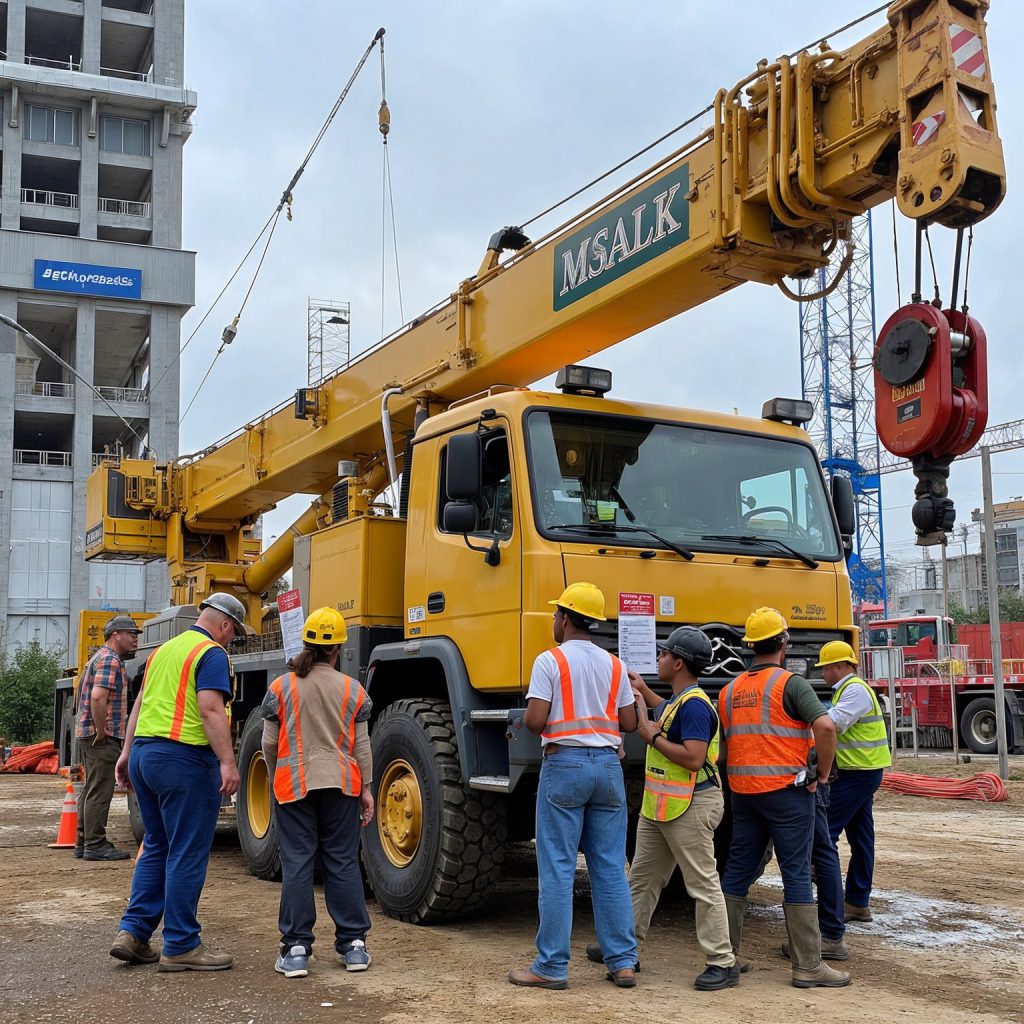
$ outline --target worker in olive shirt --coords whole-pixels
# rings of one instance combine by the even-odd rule
[[[712,642],[700,629],[683,626],[658,645],[658,680],[671,685],[671,697],[664,701],[635,672],[628,675],[641,705],[655,710],[656,722],[642,712],[637,732],[648,745],[643,798],[636,836],[636,850],[630,866],[629,879],[638,947],[642,945],[661,894],[677,864],[688,893],[695,901],[696,937],[707,966],[695,980],[695,987],[703,992],[735,986],[740,978],[729,936],[726,909],[718,875],[714,847],[714,832],[724,815],[724,800],[715,765],[718,755],[718,716],[711,701],[698,684],[698,678],[712,660]],[[604,959],[599,944],[587,945],[587,957],[599,963]]]
[[[874,691],[856,673],[856,656],[851,646],[843,641],[833,641],[822,647],[817,665],[823,669],[824,680],[833,688],[833,698],[828,713],[838,732],[836,755],[838,774],[831,786],[828,820],[832,843],[844,830],[851,849],[845,888],[845,917],[847,921],[871,921],[870,900],[873,876],[874,851],[873,798],[881,783],[884,769],[891,765],[891,757],[880,705]]]
[[[348,972],[364,972],[372,962],[365,941],[370,925],[359,862],[360,830],[372,821],[374,810],[372,791],[372,757],[367,727],[373,704],[359,682],[336,669],[348,633],[343,616],[335,608],[323,607],[311,612],[302,629],[303,649],[289,661],[289,670],[270,685],[259,712],[264,721],[262,745],[273,787],[282,876],[279,908],[280,952],[274,969],[288,978],[305,978],[315,938],[314,869],[320,863],[326,907],[335,925],[335,948]]]
[[[195,625],[162,644],[147,660],[142,690],[132,711],[123,751],[115,769],[118,781],[134,790],[145,829],[144,848],[134,870],[130,900],[109,954],[128,963],[158,963],[158,971],[211,971],[231,968],[233,958],[204,947],[196,914],[223,795],[236,793],[239,783],[226,707],[233,695],[227,646],[237,636],[244,635],[245,606],[234,596],[216,592],[202,602]],[[148,941],[163,917],[163,950],[157,954]]]
[[[77,834],[74,857],[93,861],[111,861],[129,859],[128,851],[115,848],[106,838],[106,826],[115,783],[115,765],[121,752],[126,729],[128,688],[123,659],[137,651],[139,630],[131,616],[119,615],[108,620],[104,627],[105,643],[93,656],[82,673],[77,694],[78,706],[76,729],[81,758],[85,769],[85,782],[79,797]]]
[[[850,983],[850,974],[833,969],[822,960],[820,934],[811,877],[811,850],[815,824],[817,784],[827,783],[835,752],[835,728],[808,681],[784,669],[789,629],[783,616],[773,608],[758,608],[747,619],[744,640],[755,652],[752,666],[727,685],[720,694],[718,710],[722,731],[722,754],[732,795],[733,833],[723,880],[732,948],[739,951],[749,887],[759,875],[767,843],[772,840],[783,880],[784,908],[792,962],[792,984],[796,987],[839,987]],[[812,748],[816,748],[817,763],[808,777]]]

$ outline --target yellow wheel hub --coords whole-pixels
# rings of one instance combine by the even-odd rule
[[[246,808],[249,828],[255,838],[261,839],[267,834],[270,825],[271,811],[269,776],[266,762],[262,751],[258,751],[250,761],[246,779]]]
[[[381,778],[378,794],[377,825],[382,847],[390,862],[398,867],[405,867],[413,858],[419,848],[423,819],[422,794],[414,771],[409,763],[403,760],[397,760],[390,763]]]

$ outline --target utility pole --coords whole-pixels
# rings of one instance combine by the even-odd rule
[[[964,611],[969,611],[968,600],[967,574],[968,568],[967,554],[968,534],[968,528],[965,522],[960,529],[960,538],[963,544],[963,555],[961,575],[961,605]]]
[[[1003,674],[1002,669],[1001,630],[998,596],[998,578],[994,532],[994,510],[992,490],[991,455],[989,447],[981,448],[982,466],[984,532],[984,543],[987,568],[987,592],[991,641],[997,747],[1000,779],[1008,780],[1008,758]]]

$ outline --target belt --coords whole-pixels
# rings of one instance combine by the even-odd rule
[[[543,756],[548,756],[561,750],[587,750],[604,749],[613,750],[617,748],[610,745],[603,745],[599,747],[590,746],[590,745],[551,742],[543,746]]]

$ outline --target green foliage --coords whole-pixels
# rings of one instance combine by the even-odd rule
[[[60,672],[60,652],[43,650],[36,640],[30,644],[17,648],[12,656],[0,647],[0,732],[10,744],[26,744],[43,740],[52,736],[53,726],[54,686]]]
[[[1024,622],[1024,594],[1016,590],[1004,590],[999,592],[999,614],[1001,623],[1014,622]],[[987,624],[989,620],[988,606],[986,605],[970,613],[954,601],[950,601],[949,608],[949,613],[956,624]]]

